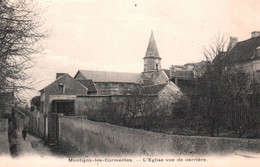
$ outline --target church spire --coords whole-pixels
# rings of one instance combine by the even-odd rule
[[[159,55],[159,54],[155,41],[153,33],[153,31],[152,30],[149,42],[145,56],[143,59],[144,59],[144,72],[151,71],[160,71],[161,69],[161,59]]]
[[[151,31],[151,34],[149,42],[146,53],[144,59],[147,58],[156,58],[161,59],[159,55],[159,54],[156,44],[153,33],[153,31]]]

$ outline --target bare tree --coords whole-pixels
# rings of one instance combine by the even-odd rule
[[[0,3],[0,94],[7,92],[18,92],[25,89],[32,88],[27,85],[28,77],[26,70],[30,68],[35,64],[32,58],[32,55],[39,53],[42,49],[39,41],[47,36],[45,32],[41,30],[42,23],[39,21],[41,20],[39,16],[40,10],[36,8],[36,6],[23,0],[16,1],[6,0],[1,0]]]
[[[165,118],[170,115],[166,111],[166,106],[158,101],[156,95],[146,95],[142,94],[138,91],[131,92],[131,94],[124,95],[120,96],[113,96],[114,100],[108,99],[98,103],[91,105],[85,104],[88,108],[87,117],[92,120],[97,121],[110,123],[122,126],[137,128],[147,130],[151,130],[158,129],[161,125],[165,123]]]
[[[229,57],[228,52],[225,52],[225,42],[224,37],[218,36],[215,42],[204,50],[204,55],[208,62],[203,66],[204,72],[200,78],[194,79],[194,85],[190,91],[189,97],[191,108],[190,106],[190,111],[193,115],[196,120],[194,120],[199,126],[194,127],[201,127],[203,131],[208,131],[211,136],[219,135],[221,128],[226,128],[229,118],[227,114],[230,108],[233,108],[235,104],[244,105],[240,103],[250,92],[250,82],[249,75],[245,72],[243,68],[236,65]]]

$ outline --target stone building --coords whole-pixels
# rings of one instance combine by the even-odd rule
[[[159,104],[158,105],[158,106],[162,106],[166,109],[168,109],[172,107],[173,103],[177,101],[182,94],[181,91],[173,82],[169,81],[170,82],[155,85],[151,85],[145,86],[140,87],[140,94],[141,94],[145,96],[147,95],[156,97],[155,98],[155,103]]]
[[[251,78],[260,81],[260,31],[255,31],[251,33],[251,38],[248,39],[243,41],[238,41],[236,37],[230,37],[229,47],[228,50],[228,54],[227,54],[230,59],[232,59],[232,62],[241,67],[243,67],[246,72],[250,73]]]
[[[41,105],[40,109],[42,113],[48,114],[49,112],[54,113],[62,113],[66,115],[76,115],[75,103],[77,96],[85,97],[96,96],[101,96],[124,95],[135,89],[140,86],[155,85],[161,84],[168,83],[170,75],[170,70],[163,70],[161,67],[161,58],[158,51],[155,41],[154,36],[152,31],[151,34],[146,53],[144,58],[144,71],[141,73],[133,73],[117,72],[101,71],[79,70],[73,78],[68,74],[64,73],[57,73],[56,80],[41,90]]]
[[[207,61],[200,61],[202,62],[194,63],[189,63],[182,65],[172,65],[170,68],[170,80],[179,87],[181,88],[190,87],[192,84],[193,80],[202,76]]]
[[[169,70],[163,70],[161,67],[161,58],[158,51],[154,37],[153,32],[151,32],[151,34],[147,49],[144,59],[144,70],[141,75],[141,81],[143,85],[154,85],[158,84],[167,83],[169,80]]]
[[[125,94],[131,90],[135,89],[140,83],[141,75],[138,73],[131,73],[119,72],[99,71],[83,70],[79,70],[76,74],[74,78],[79,81],[82,80],[88,80],[93,82],[94,83],[93,87],[97,90],[95,95],[120,95]]]
[[[155,41],[154,36],[152,31],[144,59],[144,71],[140,73],[111,72],[105,71],[79,70],[73,78],[68,73],[56,73],[56,80],[41,90],[40,103],[40,112],[35,112],[31,114],[30,121],[35,127],[31,128],[33,132],[45,137],[50,138],[54,141],[57,137],[56,131],[57,127],[56,120],[57,122],[57,114],[62,114],[68,116],[84,116],[88,111],[89,113],[91,107],[97,108],[101,106],[103,101],[109,100],[114,102],[120,100],[125,96],[129,96],[132,91],[140,87],[143,91],[150,90],[152,91],[145,92],[156,98],[156,102],[161,103],[161,102],[166,103],[167,102],[171,103],[179,92],[178,88],[174,83],[169,82],[170,70],[161,69],[161,59]],[[35,131],[38,129],[39,133]]]
[[[87,95],[97,91],[93,88],[93,83],[86,80],[76,80],[68,74],[66,73],[57,73],[56,78],[56,80],[41,90],[40,89],[41,95],[41,112],[47,114],[49,111],[57,113],[64,113],[64,115],[74,115],[74,102],[77,95]]]

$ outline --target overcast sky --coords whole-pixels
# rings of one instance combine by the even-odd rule
[[[260,2],[256,0],[166,0],[59,0],[36,0],[40,8],[47,9],[42,17],[45,21],[45,27],[51,30],[50,37],[44,41],[45,48],[45,55],[41,55],[37,60],[38,66],[34,68],[32,73],[36,81],[42,81],[34,87],[37,89],[41,89],[53,81],[57,72],[64,72],[74,76],[79,69],[90,70],[119,71],[117,72],[142,72],[143,68],[143,60],[152,29],[160,55],[163,68],[168,68],[172,65],[179,65],[192,62],[197,62],[203,60],[202,47],[208,43],[219,33],[223,34],[227,37],[232,36],[237,36],[239,41],[250,38],[250,32],[260,30]]]

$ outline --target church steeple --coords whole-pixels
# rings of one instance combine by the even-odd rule
[[[144,59],[144,72],[147,71],[157,71],[161,70],[161,61],[160,63],[161,58],[160,58],[159,54],[154,37],[153,32],[152,30],[149,42],[145,56],[143,59]]]
[[[151,34],[149,42],[147,49],[146,54],[144,58],[145,60],[145,58],[149,58],[149,57],[161,59],[159,55],[159,54],[156,44],[153,33],[153,31],[151,31]]]

